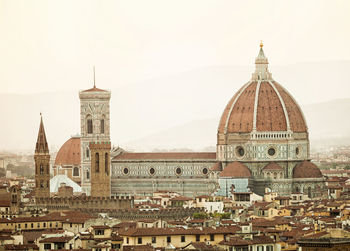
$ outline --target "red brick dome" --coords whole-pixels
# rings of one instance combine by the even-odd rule
[[[251,177],[251,172],[249,168],[240,162],[236,161],[234,162],[232,162],[227,165],[220,174],[219,176],[222,177],[243,178],[247,178]]]
[[[294,167],[293,172],[293,178],[322,178],[323,176],[320,170],[316,165],[309,161],[304,161]]]
[[[80,165],[81,161],[81,139],[78,137],[72,137],[64,143],[58,152],[55,161],[55,165]]]
[[[218,129],[218,133],[250,133],[255,129],[259,132],[280,131],[307,132],[307,126],[304,117],[300,108],[291,95],[279,84],[273,80],[259,81],[252,80],[238,91],[228,103],[221,117]]]

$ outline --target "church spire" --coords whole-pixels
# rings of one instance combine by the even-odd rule
[[[36,146],[35,153],[47,153],[49,152],[48,145],[47,141],[44,127],[43,122],[42,115],[40,112],[40,117],[41,117],[39,129],[37,141]]]
[[[264,53],[263,48],[263,44],[261,40],[260,46],[260,50],[258,55],[255,60],[255,66],[256,64],[255,71],[252,75],[252,80],[272,80],[272,75],[268,70],[268,60]]]

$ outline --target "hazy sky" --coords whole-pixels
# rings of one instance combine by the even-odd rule
[[[154,0],[127,1],[85,0],[34,1],[30,0],[0,0],[0,93],[30,93],[60,90],[79,90],[91,86],[92,78],[92,66],[96,65],[97,84],[111,90],[115,86],[125,85],[147,79],[207,66],[226,65],[252,65],[260,40],[264,40],[265,50],[270,60],[275,65],[291,64],[310,61],[350,60],[350,1],[294,1],[260,1],[176,0],[178,1]]]
[[[79,106],[78,91],[92,87],[93,78],[92,67],[96,65],[96,79],[98,87],[112,90],[111,111],[112,141],[118,143],[140,138],[167,128],[200,119],[219,117],[228,101],[250,76],[254,69],[254,60],[258,53],[260,40],[263,40],[265,53],[268,57],[273,75],[291,92],[301,105],[342,98],[350,98],[350,83],[347,75],[350,56],[350,1],[292,0],[237,1],[229,0],[138,0],[113,1],[103,0],[0,0],[0,104],[0,113],[8,119],[0,128],[0,149],[22,147],[30,150],[35,144],[40,112],[45,113],[45,123],[50,145],[59,146],[74,133],[79,132]],[[216,132],[214,128],[211,136],[214,147]],[[51,95],[42,94],[48,92],[55,93]],[[22,95],[1,95],[10,93]]]

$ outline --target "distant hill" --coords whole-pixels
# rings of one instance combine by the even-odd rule
[[[112,142],[123,147],[139,150],[151,150],[155,148],[167,149],[178,148],[190,148],[201,149],[207,147],[215,149],[217,125],[222,112],[229,100],[240,87],[250,79],[254,66],[213,66],[148,80],[112,89],[111,110],[111,132]],[[346,143],[349,136],[349,114],[350,82],[347,74],[350,67],[350,61],[304,63],[295,65],[275,66],[271,67],[273,77],[285,87],[302,106],[310,129],[310,135],[313,145],[325,142],[342,142]],[[26,95],[10,94],[0,94],[1,119],[0,142],[0,150],[26,150],[33,151],[37,135],[39,123],[39,113],[43,112],[45,127],[49,144],[52,150],[59,148],[70,136],[80,131],[78,91],[73,86],[72,91],[30,94]],[[98,83],[98,87],[103,88],[103,83]],[[313,103],[313,105],[302,105]]]
[[[337,100],[302,106],[308,124],[311,142],[311,146],[315,148],[333,145],[350,145],[350,116],[348,116],[350,109],[350,99]],[[198,150],[208,149],[215,150],[216,142],[216,133],[220,117],[208,119],[192,121],[183,125],[160,131],[138,140],[127,142],[127,145],[132,149],[149,150],[153,148],[168,148],[187,147]]]

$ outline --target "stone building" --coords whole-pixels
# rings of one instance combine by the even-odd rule
[[[195,196],[214,193],[220,189],[226,192],[233,185],[238,187],[244,184],[246,189],[262,196],[266,189],[284,195],[290,195],[293,191],[307,194],[310,198],[324,195],[324,180],[319,168],[310,161],[309,135],[305,118],[299,106],[292,96],[278,83],[274,80],[268,69],[268,60],[265,55],[261,44],[259,53],[255,61],[255,71],[250,79],[232,98],[228,103],[220,119],[217,134],[217,152],[163,153],[150,152],[146,153],[125,152],[119,148],[110,152],[110,176],[105,179],[100,177],[100,181],[110,179],[110,183],[106,184],[106,191],[110,189],[110,195],[149,195],[158,190],[170,190],[185,196]],[[80,156],[80,176],[83,192],[89,195],[91,191],[92,167],[95,162],[89,142],[110,142],[110,110],[109,103],[111,95],[110,91],[98,89],[94,84],[94,88],[79,92],[80,100],[81,138],[74,139],[81,148],[75,147],[75,157]],[[56,164],[73,162],[60,157]],[[60,152],[70,152],[66,144],[61,147]],[[72,158],[72,154],[68,154],[66,159]],[[228,187],[222,188],[222,183]]]
[[[227,105],[219,122],[217,138],[217,160],[221,162],[224,170],[231,163],[236,161],[241,163],[248,168],[251,174],[251,186],[257,194],[263,194],[266,188],[282,194],[289,194],[293,191],[307,192],[310,197],[320,196],[324,188],[324,180],[322,174],[316,165],[310,162],[309,134],[305,118],[299,106],[291,95],[278,83],[272,79],[272,75],[268,70],[268,60],[265,55],[261,43],[259,54],[255,61],[256,67],[251,79],[234,95]]]
[[[80,116],[81,130],[80,147],[81,169],[82,170],[81,177],[81,184],[83,191],[90,195],[91,183],[90,174],[91,164],[91,155],[89,146],[90,142],[94,142],[98,141],[105,142],[110,142],[110,99],[111,95],[110,91],[100,89],[95,86],[90,89],[79,92],[80,102]]]
[[[111,147],[110,142],[97,142],[89,141],[89,159],[90,157],[90,148],[91,150],[92,171],[91,182],[91,196],[88,197],[84,195],[77,197],[73,197],[73,187],[68,186],[64,183],[61,183],[56,196],[50,196],[50,168],[49,163],[50,157],[43,122],[41,117],[38,137],[34,156],[35,164],[35,179],[36,183],[35,190],[35,201],[36,207],[45,208],[51,211],[60,211],[73,209],[91,211],[126,209],[133,208],[134,198],[131,196],[121,196],[117,197],[111,196],[110,187],[110,153]],[[67,177],[64,175],[56,175],[53,179],[59,176]],[[90,120],[90,115],[86,117]],[[66,156],[71,156],[70,154],[66,154]],[[92,125],[88,122],[89,127]],[[99,121],[103,126],[103,122]]]

